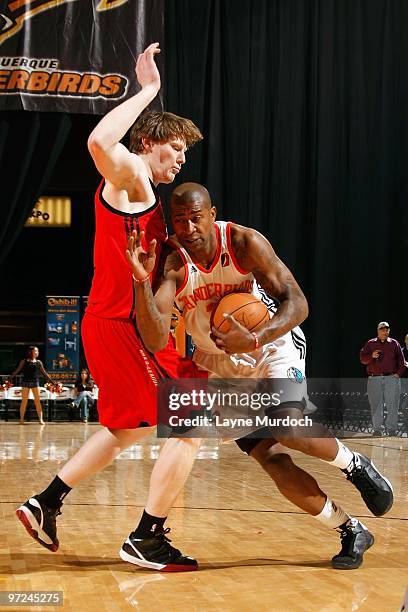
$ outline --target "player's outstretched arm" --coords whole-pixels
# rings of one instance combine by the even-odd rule
[[[147,349],[153,353],[160,351],[166,346],[170,329],[172,309],[181,271],[184,269],[179,257],[175,251],[167,257],[162,274],[157,283],[154,296],[150,282],[150,275],[155,265],[155,252],[156,240],[151,241],[147,253],[141,245],[143,235],[133,231],[129,239],[126,257],[133,274],[135,289],[136,322],[138,330]]]
[[[244,269],[252,272],[257,281],[270,296],[278,299],[280,304],[273,318],[257,332],[261,346],[280,337],[304,321],[308,315],[308,306],[307,301],[293,275],[284,263],[279,259],[271,245],[265,237],[255,230],[233,224],[231,231],[231,236],[233,248],[239,265]]]
[[[138,56],[135,70],[138,82],[141,86],[140,92],[119,105],[102,118],[90,135],[88,141],[88,148],[97,168],[101,175],[119,189],[125,189],[127,185],[136,179],[143,166],[138,156],[130,152],[120,141],[141,113],[155,97],[160,89],[160,75],[155,62],[154,56],[160,52],[158,43],[153,43],[147,47],[145,51]]]
[[[42,362],[40,360],[36,360],[38,361],[38,365],[42,375],[49,383],[54,384],[54,382],[46,371],[44,367]]]

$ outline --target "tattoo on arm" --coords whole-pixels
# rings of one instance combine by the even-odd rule
[[[151,352],[155,352],[165,346],[170,329],[171,312],[174,300],[175,292],[179,281],[179,277],[182,272],[180,265],[176,268],[176,264],[180,258],[176,259],[176,254],[171,253],[162,265],[163,269],[163,273],[155,284],[154,290],[154,294],[148,282],[136,285],[136,320],[138,329],[146,346]]]

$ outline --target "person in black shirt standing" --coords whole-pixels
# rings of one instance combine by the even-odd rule
[[[32,346],[27,351],[25,359],[22,359],[14,372],[10,376],[11,380],[20,373],[24,377],[21,384],[22,388],[22,399],[20,407],[20,425],[24,424],[24,418],[30,391],[32,392],[40,424],[44,426],[43,411],[40,399],[40,377],[44,377],[48,382],[53,383],[40,360],[38,359],[39,351],[38,347]]]

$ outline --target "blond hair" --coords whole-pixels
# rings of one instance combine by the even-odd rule
[[[146,138],[158,143],[164,143],[174,139],[181,139],[186,143],[186,147],[190,148],[197,142],[204,139],[200,131],[191,120],[176,115],[168,112],[148,111],[144,111],[138,118],[131,129],[130,136],[130,143],[129,148],[132,153],[141,153],[144,149],[142,138]]]

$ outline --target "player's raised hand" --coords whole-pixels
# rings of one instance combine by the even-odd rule
[[[150,275],[154,268],[156,259],[155,250],[157,241],[154,239],[150,242],[147,251],[142,247],[142,242],[145,232],[139,232],[134,230],[131,234],[128,240],[128,247],[126,251],[126,258],[131,269],[133,275],[136,280],[141,281],[146,279],[146,277]]]
[[[135,69],[137,79],[142,88],[151,87],[159,91],[161,85],[160,74],[155,61],[154,56],[160,52],[159,43],[153,43],[145,49],[143,53],[138,56]]]

